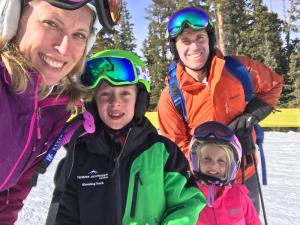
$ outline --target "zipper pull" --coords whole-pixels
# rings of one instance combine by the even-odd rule
[[[7,204],[5,205],[8,205],[10,201],[9,197],[10,199],[10,189],[7,189],[7,194],[5,203]]]
[[[41,139],[41,135],[40,122],[40,107],[38,107],[37,110],[37,139],[40,140]]]

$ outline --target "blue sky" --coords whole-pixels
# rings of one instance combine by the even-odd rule
[[[140,47],[141,49],[143,40],[146,38],[148,30],[147,29],[147,20],[144,18],[146,14],[145,9],[153,2],[150,0],[126,0],[128,9],[132,17],[132,21],[134,24],[134,34],[137,40],[137,44],[139,49]],[[263,0],[269,9],[275,12],[276,12],[282,17],[283,13],[282,6],[282,0]]]

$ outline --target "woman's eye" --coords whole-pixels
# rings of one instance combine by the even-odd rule
[[[53,21],[49,20],[45,20],[43,23],[48,27],[53,28],[57,28],[58,26],[58,24]]]
[[[84,40],[88,39],[87,38],[87,35],[83,33],[77,32],[79,33],[75,33],[74,36],[79,39]]]

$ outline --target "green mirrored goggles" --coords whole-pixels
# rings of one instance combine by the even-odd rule
[[[107,80],[111,84],[115,86],[131,85],[133,84],[142,83],[145,87],[148,92],[150,92],[150,79],[148,70],[144,67],[138,66],[133,64],[130,60],[126,58],[112,57],[103,57],[99,58],[95,58],[87,61],[85,73],[81,77],[81,83],[89,89],[93,89],[97,87],[99,83],[103,80]]]

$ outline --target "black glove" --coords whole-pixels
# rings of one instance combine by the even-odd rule
[[[253,153],[255,149],[255,145],[253,140],[252,133],[253,126],[266,117],[273,110],[271,106],[266,103],[258,98],[253,98],[247,105],[244,113],[235,118],[228,126],[234,131],[241,144],[243,151],[244,154],[249,155]]]
[[[241,144],[243,152],[243,154],[249,155],[253,153],[255,149],[255,146],[252,135],[252,129],[254,125],[258,123],[258,122],[257,118],[250,113],[244,113],[234,119],[228,126],[234,131]]]

